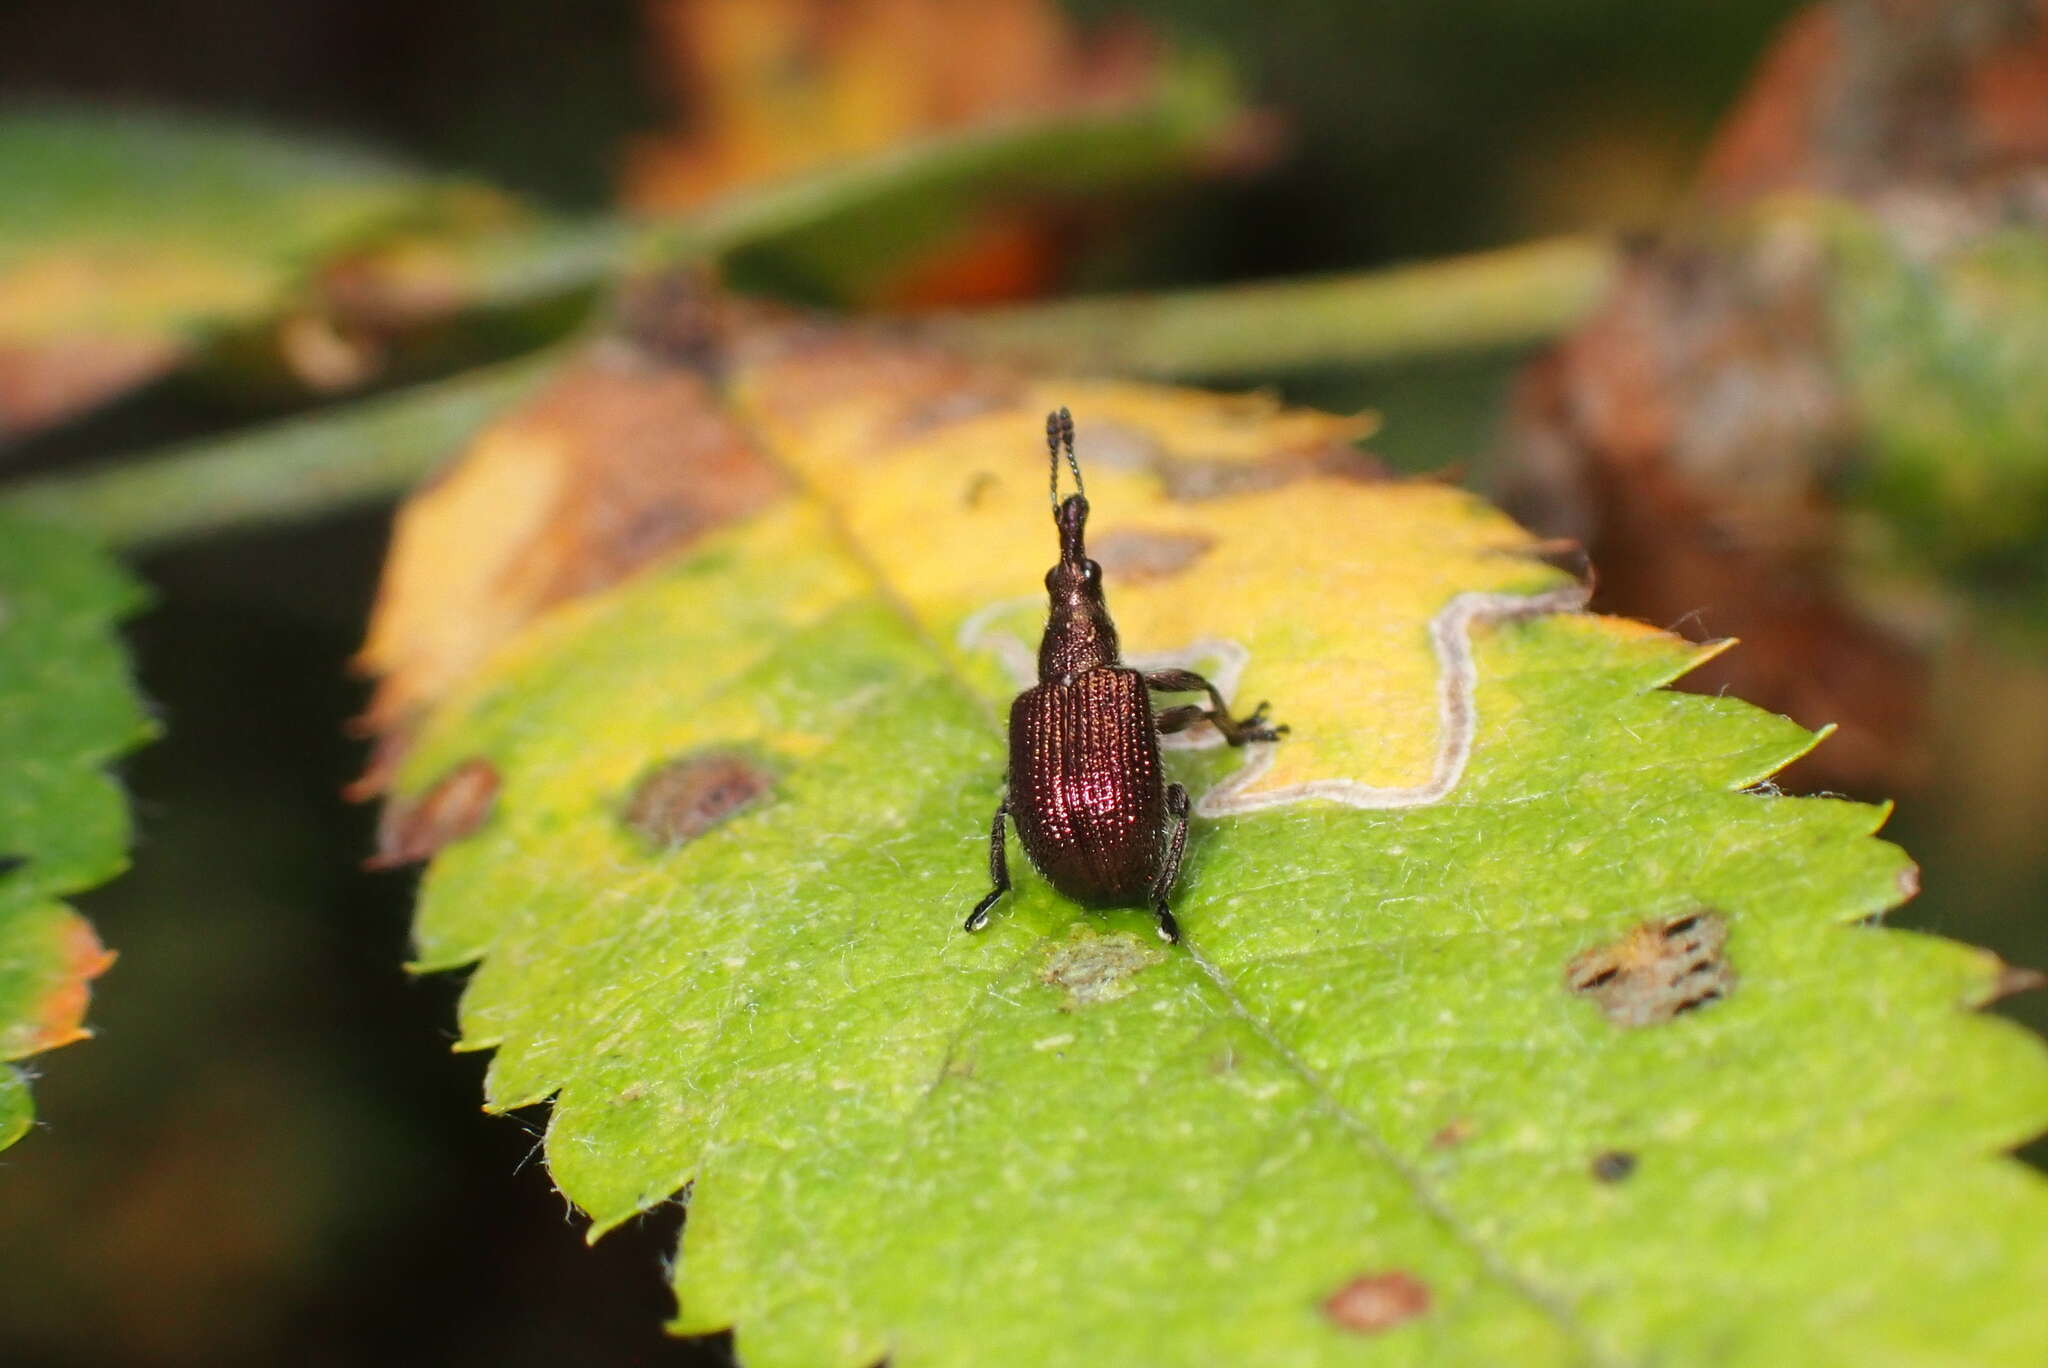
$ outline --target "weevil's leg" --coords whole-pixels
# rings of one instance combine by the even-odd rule
[[[1160,735],[1177,733],[1207,718],[1210,712],[1202,706],[1189,704],[1178,706],[1160,711],[1155,717],[1155,728]]]
[[[1188,705],[1166,710],[1157,717],[1157,729],[1163,734],[1184,729],[1200,717],[1208,719],[1234,748],[1255,741],[1274,741],[1289,730],[1286,726],[1269,724],[1265,720],[1268,704],[1263,701],[1244,719],[1231,719],[1227,703],[1213,684],[1201,675],[1188,670],[1168,669],[1144,675],[1146,687],[1163,692],[1206,692],[1210,700],[1209,709]]]
[[[1005,820],[1008,813],[1007,795],[995,811],[991,829],[989,862],[990,874],[993,887],[976,905],[965,923],[965,929],[970,932],[982,929],[988,922],[990,909],[1011,886],[1006,864],[1006,841]]]
[[[1152,902],[1159,935],[1170,944],[1179,941],[1179,928],[1167,905],[1181,866],[1189,821],[1190,801],[1185,788],[1177,783],[1168,785],[1165,796],[1168,816],[1174,823],[1167,854],[1152,889]]]

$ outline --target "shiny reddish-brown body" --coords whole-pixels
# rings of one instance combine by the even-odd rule
[[[1102,667],[1084,671],[1067,682],[1043,682],[1016,697],[1010,716],[1009,810],[1029,860],[1060,893],[1084,905],[1111,906],[1146,902],[1164,862],[1168,824],[1162,769],[1150,698],[1143,675],[1128,668]]]
[[[963,922],[968,933],[986,928],[991,908],[1012,888],[1006,860],[1006,820],[1014,820],[1029,859],[1054,888],[1070,899],[1099,907],[1149,902],[1162,940],[1177,943],[1180,930],[1168,904],[1184,852],[1191,806],[1185,787],[1164,783],[1157,737],[1206,720],[1233,746],[1277,740],[1285,728],[1266,724],[1264,702],[1246,719],[1232,719],[1218,687],[1191,671],[1170,668],[1142,674],[1123,665],[1116,630],[1103,595],[1101,565],[1085,553],[1085,526],[1089,511],[1074,450],[1072,418],[1064,407],[1047,416],[1049,486],[1061,555],[1045,576],[1050,609],[1037,657],[1038,682],[1012,704],[1007,794],[994,813],[988,837],[990,888]],[[1206,692],[1211,706],[1183,705],[1154,714],[1150,692]],[[1063,449],[1076,492],[1059,498],[1058,471]]]

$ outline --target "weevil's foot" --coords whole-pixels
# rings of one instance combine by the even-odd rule
[[[1180,933],[1177,921],[1163,904],[1154,909],[1157,925],[1157,932],[1161,939],[1169,944],[1178,944],[1180,937]]]
[[[992,907],[1007,889],[1005,885],[993,889],[978,902],[964,923],[964,929],[969,932],[979,931],[988,924]]]
[[[1239,746],[1253,742],[1275,742],[1291,730],[1286,724],[1270,724],[1265,721],[1270,704],[1263,699],[1248,716],[1232,725],[1226,737],[1231,746]]]

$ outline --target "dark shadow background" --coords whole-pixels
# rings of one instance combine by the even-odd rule
[[[722,1347],[668,1342],[658,1333],[677,1212],[649,1218],[590,1249],[532,1157],[541,1117],[487,1118],[478,1111],[481,1058],[448,1053],[457,980],[404,977],[410,879],[360,873],[372,816],[337,797],[362,757],[340,729],[363,695],[344,673],[375,583],[385,512],[159,554],[139,565],[158,601],[131,629],[142,682],[168,734],[124,766],[141,828],[134,871],[81,903],[122,957],[93,1005],[100,1039],[46,1059],[37,1093],[43,1128],[0,1158],[0,1355],[11,1368],[123,1365],[589,1365],[723,1363]],[[1200,192],[1171,222],[1090,265],[1091,284],[1122,285],[1245,277],[1434,256],[1558,231],[1652,226],[1673,201],[1709,131],[1789,5],[1761,0],[1645,6],[1625,0],[1364,5],[1345,0],[1250,6],[1230,0],[1153,0],[1117,7],[1229,52],[1258,98],[1290,116],[1295,153],[1267,176]],[[620,141],[661,116],[636,7],[552,0],[10,0],[0,8],[0,94],[170,104],[362,139],[572,208],[608,202]],[[1513,355],[1290,382],[1291,397],[1388,411],[1383,454],[1412,469],[1484,458]],[[1941,839],[1941,813],[1927,806],[1905,818],[1931,889],[1913,919],[2025,956],[2020,906],[2039,904],[2042,872],[1984,868]],[[33,446],[21,460],[52,467],[235,421],[194,396],[153,394]]]

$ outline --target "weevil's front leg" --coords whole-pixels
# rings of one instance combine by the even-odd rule
[[[965,923],[965,930],[971,932],[981,930],[988,922],[990,909],[1011,886],[1006,864],[1006,839],[1005,822],[1008,812],[1007,794],[994,813],[990,837],[989,869],[993,888],[976,905]]]
[[[1167,904],[1181,866],[1189,821],[1190,801],[1185,788],[1177,783],[1169,784],[1165,793],[1167,814],[1174,823],[1166,856],[1151,891],[1151,898],[1159,936],[1170,944],[1179,941],[1179,927]]]
[[[1200,720],[1209,720],[1233,748],[1253,741],[1274,741],[1289,730],[1285,725],[1275,726],[1264,721],[1268,704],[1262,700],[1250,715],[1240,720],[1230,718],[1227,704],[1215,686],[1203,676],[1188,670],[1170,669],[1148,673],[1144,678],[1147,688],[1163,692],[1207,692],[1211,705],[1206,710],[1198,705],[1184,705],[1163,711],[1156,718],[1156,728],[1162,735],[1180,731]]]

